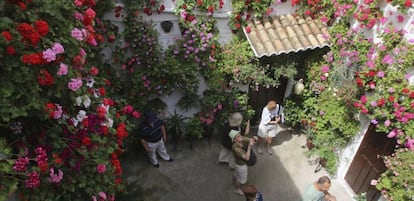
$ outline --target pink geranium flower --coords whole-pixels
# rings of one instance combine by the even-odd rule
[[[54,43],[53,48],[52,46],[52,50],[57,54],[61,54],[64,53],[64,49],[62,45],[59,43]]]
[[[61,62],[58,70],[56,74],[60,76],[65,75],[68,73],[68,66],[66,64],[62,63]]]
[[[63,178],[63,172],[59,169],[58,173],[56,174],[55,175],[54,168],[50,168],[49,178],[49,182],[54,183],[59,183]]]
[[[365,104],[367,102],[367,98],[364,94],[363,97],[362,95],[360,99],[361,103]]]
[[[68,84],[68,88],[72,90],[73,91],[77,91],[82,85],[82,79],[78,78],[72,78],[70,82]]]
[[[387,54],[388,55],[385,55],[382,61],[383,64],[389,64],[390,65],[394,63],[394,61],[391,55]]]
[[[397,134],[395,130],[393,130],[386,136],[389,138],[394,138]]]
[[[98,164],[96,168],[98,173],[101,174],[105,172],[106,171],[106,167],[105,164]]]
[[[321,68],[321,70],[324,74],[325,73],[329,72],[329,67],[325,65]]]
[[[51,62],[55,60],[56,60],[56,54],[52,49],[48,48],[48,49],[42,52],[42,56],[44,60],[45,59],[47,62]]]
[[[99,191],[98,196],[104,200],[108,199],[107,198],[107,196],[105,192],[100,192]]]
[[[71,32],[71,36],[77,40],[80,41],[84,40],[84,36],[85,38],[84,34],[85,30],[81,30],[77,28],[74,28]]]
[[[398,22],[401,23],[404,21],[404,16],[402,15],[398,15],[397,18]]]
[[[409,138],[405,144],[405,145],[409,150],[414,151],[414,139]]]

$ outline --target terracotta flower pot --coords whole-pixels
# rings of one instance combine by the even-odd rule
[[[315,145],[312,143],[312,140],[308,139],[307,138],[306,145],[308,149],[309,150],[313,149]]]

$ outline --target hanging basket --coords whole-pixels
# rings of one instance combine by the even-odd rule
[[[169,33],[171,30],[173,26],[173,23],[170,21],[162,21],[161,24],[160,24],[165,33]]]
[[[301,79],[295,84],[294,89],[294,93],[297,95],[299,95],[303,92],[304,88],[303,79]]]

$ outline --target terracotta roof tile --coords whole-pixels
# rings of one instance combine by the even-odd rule
[[[310,49],[321,48],[329,45],[327,40],[324,39],[323,35],[328,33],[328,28],[320,22],[309,17],[305,17],[298,15],[287,14],[289,15],[273,16],[268,16],[257,19],[252,19],[247,23],[251,30],[248,34],[244,28],[244,32],[254,52],[257,57],[276,55],[284,53],[296,52]]]

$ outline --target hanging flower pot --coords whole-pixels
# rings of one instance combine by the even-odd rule
[[[294,89],[294,93],[297,95],[299,95],[303,92],[304,88],[303,79],[301,79],[295,84]]]
[[[163,29],[165,33],[169,33],[171,30],[173,26],[173,23],[170,21],[162,21],[161,24],[161,28]]]

